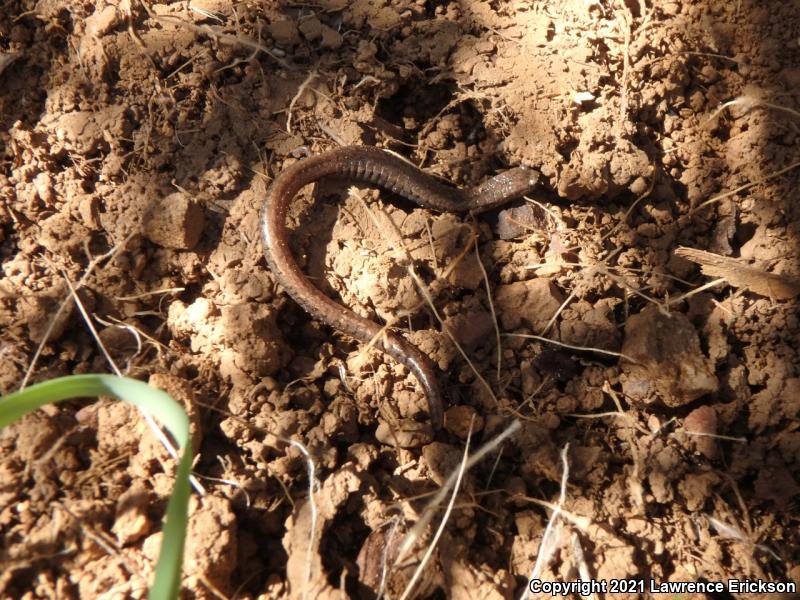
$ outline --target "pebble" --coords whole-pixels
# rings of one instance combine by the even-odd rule
[[[203,209],[181,192],[174,192],[155,203],[148,212],[144,225],[144,235],[152,242],[163,247],[175,249],[192,249],[199,240],[204,227],[205,219]]]

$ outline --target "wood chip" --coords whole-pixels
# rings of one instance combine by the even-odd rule
[[[753,266],[740,260],[696,249],[680,247],[675,250],[675,254],[700,265],[702,273],[710,277],[723,278],[733,287],[742,288],[763,296],[779,300],[785,300],[797,296],[800,291],[800,278],[772,273]]]

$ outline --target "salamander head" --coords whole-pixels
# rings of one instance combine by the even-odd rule
[[[527,194],[535,188],[539,180],[539,172],[534,169],[524,166],[520,166],[505,171],[488,180],[471,193],[469,210],[474,213],[484,211],[504,204]]]
[[[540,173],[536,170],[527,166],[523,166],[519,169],[524,169],[527,173],[528,184],[531,190],[539,183]]]

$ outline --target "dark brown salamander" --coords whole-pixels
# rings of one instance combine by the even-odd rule
[[[328,297],[310,283],[291,254],[286,219],[289,204],[301,188],[328,176],[336,176],[355,183],[369,184],[390,190],[424,207],[439,211],[459,213],[478,213],[496,207],[532,191],[538,180],[538,172],[525,167],[513,168],[490,179],[475,189],[460,189],[445,184],[403,160],[374,147],[350,146],[336,149],[297,162],[282,172],[274,181],[269,189],[262,217],[262,233],[267,262],[273,274],[293,299],[315,318],[364,343],[374,340],[377,347],[408,368],[415,375],[427,396],[431,421],[438,430],[443,422],[443,402],[436,368],[431,359],[401,336],[391,331],[382,332],[381,326],[356,314]]]

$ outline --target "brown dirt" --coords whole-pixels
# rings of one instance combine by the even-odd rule
[[[579,521],[564,521],[540,577],[553,580],[636,578],[662,581],[753,579],[800,582],[800,326],[795,298],[771,297],[733,281],[681,298],[710,279],[674,251],[680,246],[713,252],[775,275],[800,276],[800,168],[769,177],[800,160],[800,16],[795,2],[594,2],[316,0],[301,3],[198,0],[160,4],[103,0],[8,0],[0,13],[0,392],[18,389],[42,344],[31,382],[71,373],[109,372],[109,365],[75,307],[57,313],[73,281],[111,356],[125,373],[168,390],[191,410],[199,459],[194,468],[209,493],[193,500],[183,583],[186,597],[327,597],[374,597],[384,555],[396,556],[398,538],[418,521],[427,499],[459,463],[471,421],[473,450],[518,417],[523,430],[471,470],[415,597],[518,598],[526,587],[550,513],[535,500],[558,501],[562,449],[569,442],[569,480],[563,508]],[[115,402],[70,402],[29,416],[0,434],[0,595],[11,598],[142,597],[152,573],[173,464],[134,410]],[[326,184],[293,207],[294,250],[319,285],[364,316],[392,323],[435,360],[445,374],[450,402],[445,430],[435,433],[425,422],[427,405],[407,369],[308,318],[267,272],[258,235],[258,214],[268,182],[290,162],[341,144],[384,146],[459,184],[474,184],[512,164],[538,167],[545,182],[530,201],[474,223],[412,207],[381,193],[350,194]],[[436,308],[493,393],[489,393],[420,298],[388,218],[435,296]],[[317,529],[312,531],[305,456],[285,438],[305,444],[314,459],[320,484]],[[413,569],[406,565],[386,577],[386,593],[398,598]],[[576,350],[514,335],[533,334],[592,350]],[[499,366],[495,320],[502,333]],[[706,207],[703,201],[739,189]]]

